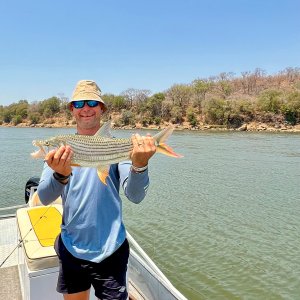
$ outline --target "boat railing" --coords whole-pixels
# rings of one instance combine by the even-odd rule
[[[162,283],[175,295],[176,295],[176,299],[184,300],[188,299],[178,291],[168,279],[147,254],[139,245],[128,231],[126,231],[128,241],[133,248],[132,250],[131,248],[131,252],[134,252],[147,266],[156,276],[158,280]]]
[[[6,207],[1,207],[0,210],[0,219],[4,219],[8,218],[15,217],[15,213],[5,214],[1,214],[2,211],[7,212],[5,211],[15,210],[21,208],[29,206],[26,204],[21,204],[23,205],[18,205]]]
[[[137,252],[144,260],[151,269],[168,285],[172,285],[170,281],[167,278],[160,270],[153,261],[139,245],[134,239],[131,234],[127,231],[126,234],[127,234],[127,238],[130,243],[135,249]]]

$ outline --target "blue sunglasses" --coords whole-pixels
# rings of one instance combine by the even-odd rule
[[[72,105],[77,109],[83,108],[86,103],[89,107],[94,107],[98,106],[100,102],[99,101],[91,100],[80,100],[78,101],[72,101]]]

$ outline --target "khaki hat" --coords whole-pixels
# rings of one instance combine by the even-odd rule
[[[104,108],[106,112],[107,109],[105,102],[101,99],[101,90],[95,82],[91,80],[82,80],[77,83],[77,84],[73,92],[72,98],[69,102],[81,100],[95,100],[100,102],[104,104]]]

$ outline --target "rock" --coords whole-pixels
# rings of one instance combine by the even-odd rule
[[[247,124],[243,124],[243,125],[236,130],[240,131],[247,131]]]

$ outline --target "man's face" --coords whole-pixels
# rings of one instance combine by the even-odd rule
[[[103,108],[101,103],[99,101],[99,105],[95,107],[89,107],[86,102],[85,105],[81,108],[76,108],[71,104],[70,108],[72,113],[72,114],[76,120],[78,129],[89,130],[98,129],[100,126],[100,120],[103,113]]]

